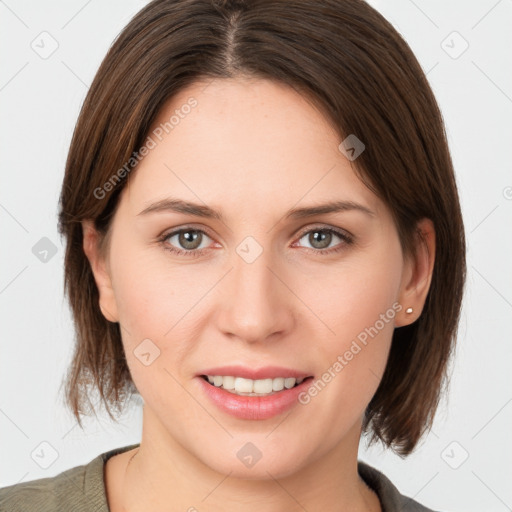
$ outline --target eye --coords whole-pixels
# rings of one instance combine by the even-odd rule
[[[203,230],[190,227],[185,227],[180,229],[172,231],[161,236],[158,240],[164,248],[172,253],[188,257],[198,257],[208,250],[208,246],[207,239],[212,240],[210,236]],[[305,247],[306,250],[323,255],[334,253],[343,250],[347,246],[353,244],[354,240],[352,236],[346,232],[334,228],[321,226],[301,233],[299,241],[306,238],[311,247]],[[330,247],[331,243],[336,241],[336,237],[342,241],[333,247]]]
[[[353,244],[353,237],[347,233],[337,229],[324,227],[322,226],[307,231],[302,233],[299,240],[305,239],[311,246],[311,248],[307,247],[305,249],[310,249],[319,254],[328,254],[340,251],[348,245]],[[343,243],[339,243],[333,247],[329,248],[332,242],[337,240],[336,238],[340,239]]]
[[[206,238],[210,238],[204,231],[197,229],[187,227],[164,234],[159,240],[163,245],[165,249],[176,254],[194,257],[201,255],[208,245],[201,247]]]

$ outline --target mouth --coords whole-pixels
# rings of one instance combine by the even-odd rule
[[[262,397],[271,396],[287,390],[295,388],[307,381],[313,379],[313,376],[301,377],[277,377],[261,379],[252,379],[229,375],[200,375],[200,377],[213,387],[222,389],[235,395],[242,396]]]
[[[314,376],[302,371],[282,366],[271,366],[256,368],[254,364],[249,366],[229,365],[226,366],[204,369],[196,375],[200,392],[221,411],[235,418],[245,420],[265,420],[273,418],[301,404],[299,396],[312,386]]]

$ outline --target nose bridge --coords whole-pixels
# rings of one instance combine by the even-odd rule
[[[223,301],[220,326],[225,333],[229,333],[247,341],[261,341],[274,333],[288,329],[292,320],[291,308],[285,287],[276,276],[275,262],[270,249],[265,249],[252,237],[247,237],[235,249],[232,260],[233,269],[229,275],[229,286],[226,287]]]

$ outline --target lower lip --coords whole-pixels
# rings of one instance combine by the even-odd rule
[[[220,410],[240,419],[253,420],[263,420],[268,419],[283,413],[298,403],[298,395],[307,389],[312,382],[313,378],[309,377],[300,384],[290,389],[286,389],[268,396],[240,396],[210,384],[202,377],[198,378],[205,393]]]

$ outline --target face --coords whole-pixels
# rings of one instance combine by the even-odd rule
[[[145,403],[144,427],[177,444],[211,469],[247,478],[282,477],[309,465],[321,457],[339,450],[357,450],[362,416],[379,383],[386,364],[393,330],[403,319],[408,302],[402,302],[411,285],[412,269],[403,257],[397,231],[388,208],[356,176],[350,162],[338,148],[341,140],[324,117],[295,91],[271,81],[239,79],[197,83],[177,95],[164,107],[150,133],[153,144],[124,189],[112,224],[105,279],[96,271],[102,310],[109,319],[120,323],[130,373]],[[305,378],[299,386],[263,397],[238,395],[211,385],[201,376],[211,374],[265,380],[252,390],[265,390],[295,373]],[[288,212],[343,201],[346,208],[310,215]],[[260,457],[264,464],[240,464],[246,456]],[[186,207],[172,209],[173,205],[198,204],[199,211]],[[174,113],[171,129],[161,129]],[[217,379],[229,388],[232,379]],[[230,365],[237,368],[213,370]]]

